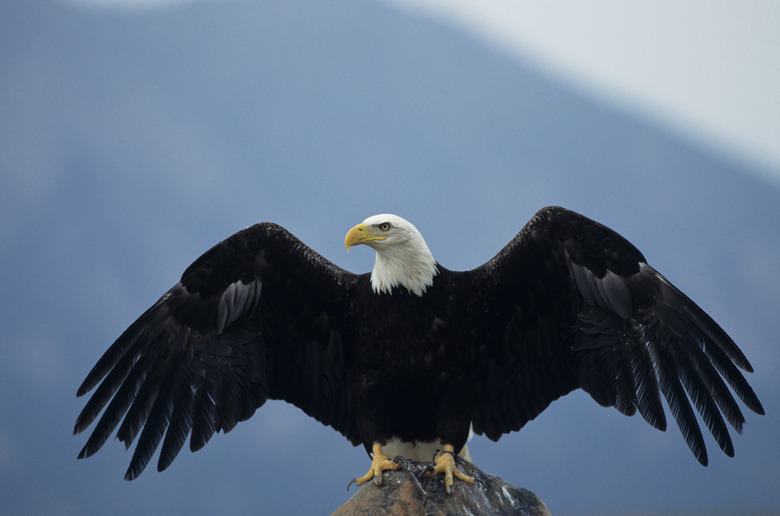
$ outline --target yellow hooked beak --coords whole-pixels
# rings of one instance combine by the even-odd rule
[[[345,245],[348,252],[351,246],[363,244],[376,240],[384,240],[388,237],[384,235],[379,235],[372,233],[370,228],[363,223],[362,223],[355,226],[349,230],[345,238]]]

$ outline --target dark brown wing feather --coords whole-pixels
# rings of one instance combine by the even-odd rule
[[[132,479],[141,473],[162,441],[158,470],[167,468],[190,435],[191,450],[202,448],[215,431],[229,432],[239,421],[246,420],[268,399],[284,399],[359,444],[349,387],[353,332],[348,319],[347,292],[359,278],[329,263],[278,225],[259,224],[235,234],[200,257],[184,273],[180,282],[165,294],[118,338],[93,368],[77,392],[80,397],[98,386],[76,421],[75,434],[84,430],[103,412],[79,457],[87,457],[95,453],[119,424],[117,436],[128,448],[138,436],[138,442],[125,478]]]
[[[637,248],[613,231],[576,213],[559,208],[543,208],[498,255],[482,266],[463,275],[477,294],[470,303],[468,322],[477,329],[477,403],[473,418],[474,431],[495,440],[505,433],[516,430],[543,411],[552,401],[581,386],[601,405],[612,406],[629,416],[638,411],[652,426],[664,430],[666,421],[660,396],[662,392],[692,452],[703,465],[707,463],[706,449],[689,397],[725,454],[733,455],[733,447],[723,417],[740,433],[745,419],[724,380],[750,409],[763,415],[763,407],[738,368],[752,372],[751,365],[729,336],[704,312],[649,265]]]

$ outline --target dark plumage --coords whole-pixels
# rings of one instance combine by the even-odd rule
[[[98,362],[78,390],[79,397],[98,386],[76,421],[75,433],[83,431],[103,412],[79,457],[88,457],[99,449],[120,422],[117,437],[128,446],[139,437],[126,478],[140,474],[162,441],[158,470],[167,468],[190,435],[190,449],[199,450],[218,429],[227,432],[270,399],[284,399],[342,434],[355,445],[384,444],[394,436],[402,441],[435,441],[463,448],[472,423],[474,432],[494,439],[520,428],[544,410],[553,400],[581,387],[598,402],[632,416],[637,410],[652,426],[665,430],[666,420],[660,394],[664,396],[692,452],[701,463],[707,465],[705,445],[688,397],[692,400],[721,449],[730,456],[735,452],[723,418],[740,433],[745,418],[727,385],[752,411],[763,413],[762,406],[738,368],[752,372],[751,365],[729,336],[705,313],[650,266],[636,248],[612,230],[563,208],[546,208],[538,212],[504,249],[482,266],[467,272],[452,272],[431,261],[427,270],[427,247],[411,225],[394,216],[372,217],[349,233],[348,244],[366,243],[378,250],[373,286],[370,274],[356,275],[336,267],[276,224],[262,223],[238,232],[197,259],[174,286],[121,335]],[[401,230],[411,245],[393,233]]]

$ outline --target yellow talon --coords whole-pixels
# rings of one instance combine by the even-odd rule
[[[445,487],[447,494],[451,494],[454,482],[453,477],[457,478],[472,485],[475,484],[474,478],[462,472],[456,467],[454,447],[452,445],[446,444],[443,451],[439,451],[434,458],[434,465],[431,471],[428,472],[429,476],[434,476],[443,472],[445,476]]]
[[[355,484],[359,486],[373,478],[376,485],[381,487],[383,479],[383,472],[392,470],[393,471],[400,469],[401,465],[388,458],[383,452],[381,444],[377,443],[374,443],[372,449],[373,449],[371,466],[365,475],[354,480]]]

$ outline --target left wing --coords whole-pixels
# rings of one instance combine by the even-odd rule
[[[173,460],[191,433],[190,447],[194,451],[203,447],[216,430],[229,431],[240,421],[246,420],[268,399],[283,399],[303,409],[309,415],[341,432],[354,444],[359,444],[349,386],[352,362],[352,332],[348,292],[358,277],[333,265],[281,227],[268,223],[249,227],[212,248],[187,268],[181,279],[121,335],[97,363],[78,390],[79,397],[98,386],[76,421],[74,434],[85,430],[106,407],[78,458],[95,454],[122,419],[117,436],[128,448],[140,432],[140,436],[125,478],[132,479],[142,472],[162,440],[158,470],[164,470]]]

